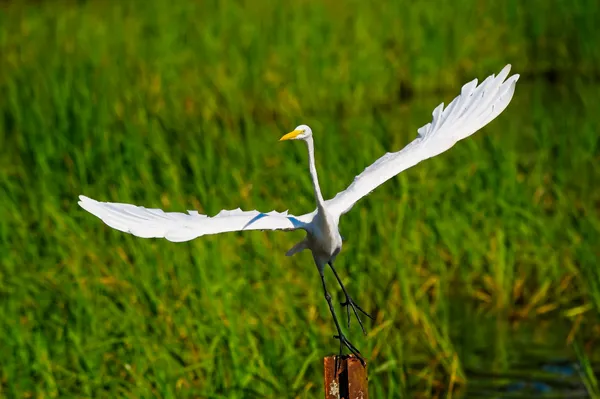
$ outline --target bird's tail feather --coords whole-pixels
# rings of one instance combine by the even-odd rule
[[[299,252],[300,252],[308,247],[306,239],[304,239],[295,245],[289,250],[286,252],[286,256],[291,256]]]

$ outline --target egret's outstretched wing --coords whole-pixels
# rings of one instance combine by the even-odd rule
[[[170,241],[177,242],[188,241],[203,235],[246,230],[287,230],[304,229],[311,220],[310,214],[298,217],[287,214],[287,211],[282,213],[275,212],[263,213],[256,211],[224,210],[212,217],[200,214],[196,211],[188,211],[188,213],[168,212],[158,209],[149,209],[144,207],[129,204],[101,202],[80,195],[78,204],[84,209],[101,219],[104,223],[113,228],[143,238],[165,238]]]
[[[459,95],[444,109],[442,102],[433,112],[433,121],[418,129],[418,137],[401,150],[394,153],[387,153],[357,176],[349,187],[325,203],[331,214],[341,215],[349,211],[356,202],[392,177],[424,160],[435,156],[449,149],[457,142],[471,135],[493,120],[507,107],[513,96],[516,82],[520,76],[516,74],[505,81],[510,70],[510,64],[504,67],[497,77],[492,74],[477,87],[477,78],[464,85]]]

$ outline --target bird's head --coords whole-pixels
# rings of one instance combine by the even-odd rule
[[[299,125],[291,132],[286,134],[280,138],[280,141],[287,140],[305,140],[312,136],[312,131],[310,127],[306,125]]]

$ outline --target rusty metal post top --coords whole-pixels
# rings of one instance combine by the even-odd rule
[[[343,358],[336,356],[329,356],[324,358],[324,381],[325,399],[368,399],[368,388],[367,367],[362,365],[359,359],[351,355]],[[336,358],[338,358],[339,366],[336,374]]]

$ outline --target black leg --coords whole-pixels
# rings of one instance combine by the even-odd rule
[[[361,320],[359,316],[358,311],[362,312],[363,314],[373,320],[374,320],[372,316],[362,309],[359,305],[355,303],[349,295],[342,282],[334,267],[332,261],[328,262],[328,263],[334,274],[345,295],[346,299],[341,305],[346,307],[348,320],[348,327],[350,327],[350,307],[351,307],[355,315],[364,334],[366,335],[366,331]]]
[[[322,282],[324,293],[325,298],[327,302],[335,324],[338,333],[339,334],[333,337],[340,341],[340,351],[339,358],[342,358],[343,354],[342,352],[343,346],[346,346],[359,360],[364,367],[365,363],[358,350],[351,342],[347,340],[342,331],[337,318],[330,295],[326,287],[326,285],[323,271],[319,270],[320,275]],[[339,363],[337,357],[336,359],[336,373]]]

